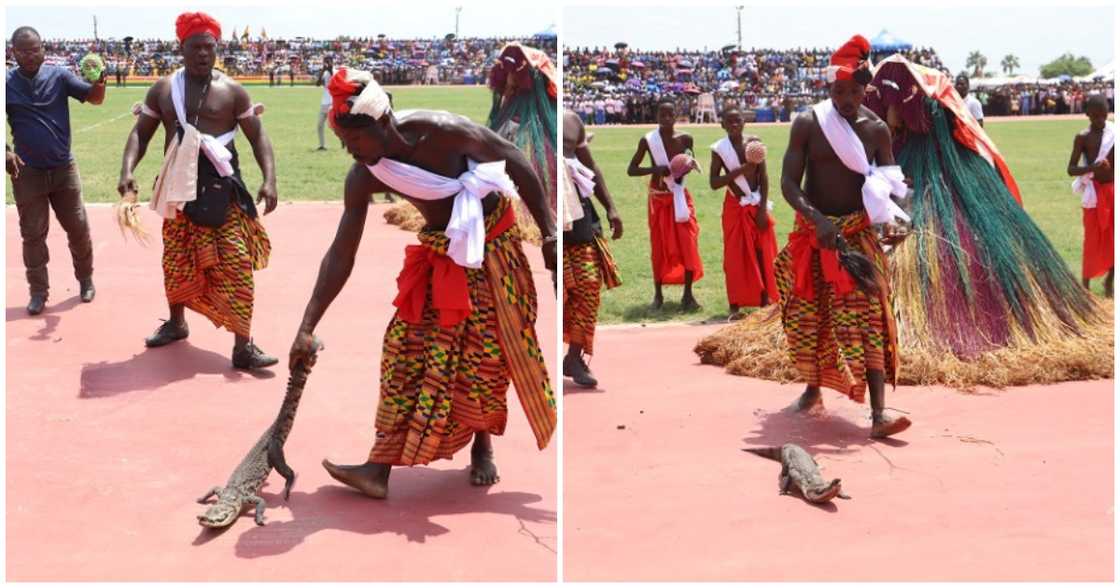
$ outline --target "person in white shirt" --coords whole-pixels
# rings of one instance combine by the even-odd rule
[[[316,86],[323,86],[323,93],[321,98],[319,115],[317,129],[319,141],[318,151],[326,151],[324,130],[329,111],[332,104],[332,99],[327,87],[330,80],[333,75],[333,63],[331,55],[324,57],[324,65],[316,81]]]
[[[969,94],[970,86],[969,80],[966,76],[960,75],[955,82],[955,88],[962,98],[967,109],[974,117],[980,126],[984,127],[983,117],[984,117],[981,102],[974,96]]]

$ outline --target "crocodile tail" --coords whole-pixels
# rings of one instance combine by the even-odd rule
[[[765,458],[776,461],[781,461],[781,447],[762,447],[760,448],[743,448],[743,451],[751,453],[759,456]]]

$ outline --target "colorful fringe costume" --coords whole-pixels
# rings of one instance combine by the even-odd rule
[[[550,210],[555,211],[557,202],[556,160],[557,74],[550,58],[543,51],[516,43],[510,43],[504,47],[490,73],[489,86],[492,91],[492,106],[486,125],[516,145],[532,164],[549,196]]]
[[[896,159],[913,183],[913,198],[909,204],[913,225],[912,234],[890,254],[890,281],[896,304],[901,375],[897,383],[929,384],[942,383],[962,387],[1060,381],[1112,376],[1112,338],[1109,317],[1080,284],[1042,232],[1022,208],[1018,188],[996,147],[967,112],[947,77],[938,71],[914,65],[897,55],[879,63],[866,104],[886,120],[901,120],[906,130],[895,138]],[[763,311],[700,342],[695,349],[705,362],[727,365],[736,374],[786,379],[791,370],[763,365],[761,358],[776,341],[777,316]]]
[[[535,331],[537,300],[529,265],[523,253],[510,199],[502,198],[498,207],[487,216],[484,262],[481,269],[463,268],[447,257],[449,238],[440,231],[420,231],[420,244],[407,247],[405,266],[398,280],[399,294],[394,304],[399,308],[385,333],[381,366],[381,388],[376,420],[376,440],[370,454],[369,462],[397,465],[418,465],[449,457],[466,445],[477,430],[501,435],[505,430],[507,415],[506,391],[512,380],[540,449],[546,447],[556,424],[555,400]]]

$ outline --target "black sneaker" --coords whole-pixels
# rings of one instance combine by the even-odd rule
[[[94,299],[96,291],[93,283],[92,278],[87,278],[79,282],[80,290],[80,298],[83,303],[91,302]]]
[[[27,306],[27,312],[31,315],[38,315],[43,312],[47,298],[47,294],[32,294],[29,302]]]
[[[268,367],[277,364],[279,360],[275,357],[266,354],[250,340],[248,344],[240,348],[234,348],[232,356],[232,362],[234,367],[238,369],[247,370],[258,369]]]
[[[598,383],[596,378],[592,375],[588,367],[581,357],[573,356],[569,355],[564,358],[563,365],[563,375],[572,379],[577,385],[587,388],[592,388],[596,387]]]
[[[153,334],[145,339],[145,346],[151,348],[160,347],[188,337],[189,331],[185,324],[181,325],[169,320],[164,322]]]

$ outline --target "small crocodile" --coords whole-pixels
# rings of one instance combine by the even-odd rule
[[[782,463],[782,469],[779,476],[779,494],[789,494],[791,489],[797,489],[806,501],[816,504],[826,503],[835,498],[849,499],[850,497],[842,492],[840,479],[834,479],[830,482],[825,482],[820,473],[819,466],[807,451],[795,444],[786,444],[780,447],[746,448],[742,450]]]
[[[229,526],[239,517],[244,507],[251,504],[255,506],[255,522],[259,525],[265,525],[264,511],[266,503],[258,493],[274,467],[285,479],[284,498],[288,499],[296,476],[284,459],[283,446],[292,428],[298,404],[311,369],[317,357],[316,353],[324,347],[316,337],[312,345],[312,353],[308,361],[297,364],[291,371],[284,400],[276,418],[250,450],[230,476],[225,487],[215,486],[197,502],[205,504],[214,495],[218,499],[198,519],[199,524],[205,527],[218,528]]]

